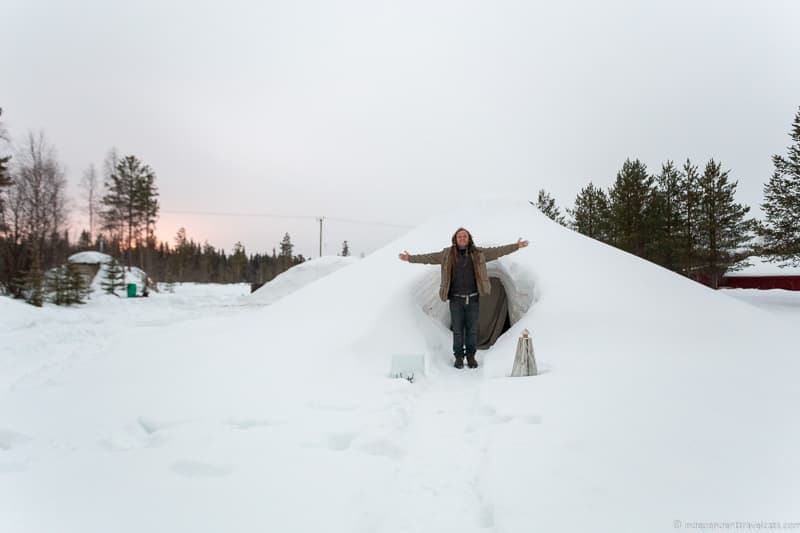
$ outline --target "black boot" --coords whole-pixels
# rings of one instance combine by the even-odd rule
[[[477,368],[478,364],[475,358],[475,354],[468,354],[467,357],[467,361],[469,368]]]
[[[456,355],[455,358],[455,362],[454,364],[455,368],[462,369],[464,366],[464,356],[462,355],[463,356]]]

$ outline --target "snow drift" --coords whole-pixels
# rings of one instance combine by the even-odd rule
[[[253,293],[248,299],[249,303],[271,304],[303,287],[344,267],[354,264],[359,259],[351,257],[329,256],[308,260],[292,267],[265,284]]]

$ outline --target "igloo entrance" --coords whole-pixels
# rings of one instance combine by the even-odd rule
[[[491,295],[480,297],[480,310],[478,334],[478,348],[482,350],[490,348],[500,336],[504,333],[528,311],[534,300],[534,287],[530,276],[520,275],[513,264],[508,269],[500,261],[492,261],[486,265],[491,285]],[[451,329],[451,319],[448,303],[439,299],[438,292],[441,276],[439,269],[432,270],[417,287],[415,296],[426,314],[435,319],[447,328]]]
[[[486,349],[492,346],[500,335],[509,329],[511,325],[505,289],[503,285],[497,277],[490,277],[491,289],[491,293],[487,296],[481,296],[479,314],[477,344],[478,349]]]

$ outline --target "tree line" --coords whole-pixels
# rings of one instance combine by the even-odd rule
[[[129,268],[136,266],[144,270],[152,281],[179,282],[240,282],[263,283],[305,259],[302,254],[294,255],[290,236],[287,232],[279,245],[280,253],[248,255],[243,244],[237,243],[230,254],[205,242],[201,244],[188,237],[185,228],[178,231],[173,243],[159,242],[155,235],[159,207],[155,170],[133,155],[120,156],[115,149],[110,150],[105,158],[101,177],[93,165],[87,168],[80,183],[81,190],[80,207],[88,216],[89,228],[82,231],[77,241],[70,241],[67,224],[68,212],[67,181],[64,168],[58,160],[55,149],[42,134],[29,133],[13,156],[1,150],[11,142],[0,120],[0,292],[39,306],[48,299],[57,303],[75,303],[86,290],[75,286],[77,278],[66,263],[68,256],[80,251],[98,250],[111,255]]]
[[[100,249],[126,265],[142,268],[153,281],[176,282],[264,283],[306,258],[294,254],[289,233],[271,253],[248,254],[240,242],[228,253],[207,243],[195,242],[182,227],[171,242],[159,242],[155,236],[159,207],[155,171],[133,155],[120,156],[114,148],[107,153],[100,176],[93,165],[87,168],[81,181],[80,207],[88,214],[89,228],[82,231],[76,243],[70,241],[67,229],[66,173],[44,135],[29,133],[13,156],[1,150],[11,142],[0,120],[0,292],[41,305],[53,285],[66,287],[72,273],[57,270],[73,252]],[[701,166],[688,159],[680,164],[668,160],[653,174],[639,159],[626,160],[607,191],[591,182],[578,193],[573,206],[563,215],[552,196],[542,189],[535,204],[547,216],[588,236],[634,254],[686,276],[717,286],[723,274],[749,255],[760,254],[785,264],[800,265],[800,114],[798,110],[789,134],[792,140],[786,155],[773,155],[773,173],[764,188],[764,222],[747,217],[750,208],[734,200],[738,183],[720,163],[712,159]],[[341,255],[349,256],[349,243],[344,241]]]
[[[761,206],[765,214],[763,222],[748,217],[749,207],[737,202],[735,198],[738,181],[732,179],[721,163],[712,159],[700,166],[688,159],[680,165],[667,160],[656,173],[649,172],[645,164],[637,159],[625,161],[610,189],[605,190],[590,182],[579,191],[572,207],[563,214],[548,191],[540,190],[535,205],[548,217],[583,234],[631,253],[716,288],[725,272],[739,268],[742,260],[751,255],[762,255],[782,264],[800,265],[800,111],[797,111],[789,136],[793,140],[786,155],[773,155],[773,174],[764,187],[764,200]]]

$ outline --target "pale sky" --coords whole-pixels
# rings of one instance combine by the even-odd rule
[[[539,2],[519,1],[265,1],[257,2],[0,0],[3,26],[0,38],[0,104],[9,134],[19,142],[29,130],[43,130],[56,149],[73,186],[91,162],[99,167],[109,147],[137,156],[156,170],[162,212],[158,234],[170,240],[179,226],[185,226],[190,236],[229,250],[240,239],[250,252],[271,250],[288,230],[300,254],[317,257],[319,227],[313,216],[326,215],[324,255],[336,254],[346,238],[355,254],[371,252],[405,231],[399,227],[345,223],[342,219],[414,226],[443,209],[475,196],[504,194],[533,199],[541,187],[553,193],[560,207],[571,206],[579,189],[590,181],[607,188],[626,158],[641,158],[653,172],[666,160],[720,160],[739,183],[739,200],[758,210],[774,153],[785,153],[790,125],[800,105],[800,1]],[[169,211],[296,215],[310,218],[220,217],[176,214]],[[509,239],[536,237],[519,228]],[[480,228],[471,228],[480,245]]]

